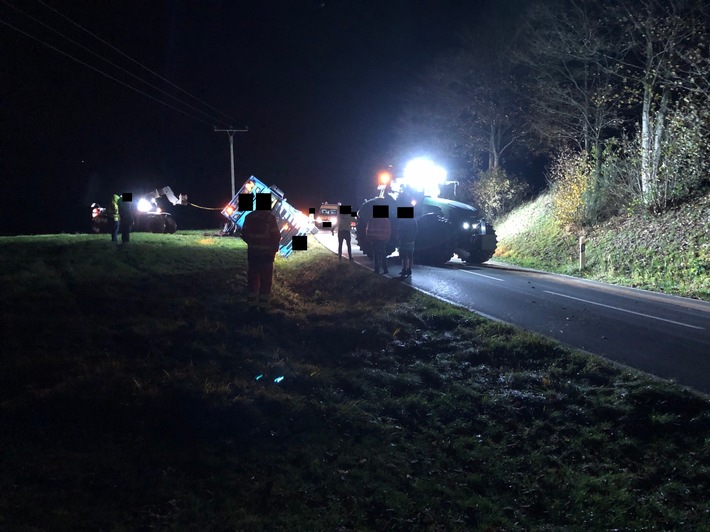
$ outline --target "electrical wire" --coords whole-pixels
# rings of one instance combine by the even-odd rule
[[[31,15],[8,3],[4,2],[7,6],[44,27],[82,49],[113,66],[135,79],[145,84],[172,99],[182,104],[213,121],[219,123],[223,123],[222,119],[219,119],[176,97],[127,70],[101,55],[86,47]]]
[[[122,81],[83,61],[30,34],[0,18],[0,24],[3,24],[18,32],[71,59],[74,61],[83,65],[124,86],[129,88],[155,101],[180,113],[208,125],[212,125],[211,123],[175,107]]]
[[[235,124],[235,119],[219,110],[176,85],[131,57],[101,38],[94,34],[54,8],[48,5],[42,0],[36,0],[41,4],[76,26],[115,51],[141,67],[164,81],[175,88],[184,93],[223,116],[229,119]]]

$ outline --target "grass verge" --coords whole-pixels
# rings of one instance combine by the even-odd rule
[[[662,215],[639,214],[618,216],[602,224],[586,228],[581,232],[573,234],[557,225],[554,219],[552,201],[549,194],[544,194],[535,200],[515,210],[496,224],[499,244],[495,259],[513,264],[554,272],[580,276],[606,282],[706,300],[710,300],[710,195],[706,195]],[[579,273],[578,238],[583,235],[586,240],[586,269]]]
[[[0,381],[0,528],[11,530],[325,530],[702,529],[710,526],[710,416],[707,398],[498,323],[487,321],[335,258],[312,240],[310,250],[276,262],[273,312],[257,317],[244,311],[245,249],[242,242],[190,233],[171,235],[136,234],[129,246],[112,246],[105,236],[69,235],[0,239],[4,363]]]

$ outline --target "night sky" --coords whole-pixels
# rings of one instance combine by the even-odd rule
[[[131,191],[136,195],[167,184],[200,206],[224,206],[231,194],[228,134],[213,132],[213,127],[249,127],[249,132],[234,135],[237,188],[251,174],[284,190],[290,202],[303,210],[327,200],[356,205],[374,194],[374,173],[389,161],[390,146],[401,104],[419,75],[435,58],[456,46],[460,32],[483,24],[483,12],[497,3],[471,0],[308,0],[258,1],[112,0],[1,0],[0,9],[0,175],[4,190],[0,234],[88,232],[90,202],[107,203],[111,192]],[[155,101],[7,26],[11,25],[139,90],[188,113],[190,117]],[[189,107],[148,86],[51,31],[57,31],[197,109]],[[181,92],[93,37],[63,17],[68,18],[185,91]]]

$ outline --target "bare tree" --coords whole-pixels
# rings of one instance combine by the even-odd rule
[[[703,25],[707,14],[703,2],[679,0],[641,0],[623,2],[618,9],[621,26],[624,30],[621,42],[627,43],[625,48],[616,55],[623,68],[621,72],[629,99],[640,102],[640,180],[643,203],[653,208],[658,202],[659,184],[659,171],[663,163],[663,143],[666,139],[669,113],[673,103],[680,103],[692,93],[708,96],[710,92],[707,82],[707,63],[701,50],[708,33]]]
[[[528,97],[528,117],[530,128],[544,144],[556,150],[571,146],[599,156],[602,140],[621,124],[614,101],[615,90],[613,72],[615,66],[606,53],[612,40],[610,33],[613,31],[597,3],[586,0],[574,0],[570,2],[540,2],[531,9],[525,18],[515,52],[515,60],[527,69],[523,93]]]
[[[457,53],[440,58],[427,71],[407,102],[400,123],[399,144],[405,146],[426,145],[437,150],[448,158],[468,167],[475,165],[494,170],[500,166],[503,156],[518,144],[525,134],[512,66],[508,60],[509,55],[506,47],[487,43],[483,52],[481,43],[470,36],[464,40],[463,48]]]

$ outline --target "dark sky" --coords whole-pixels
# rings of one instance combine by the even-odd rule
[[[0,9],[0,109],[0,174],[5,208],[0,216],[0,234],[88,230],[88,205],[94,201],[106,203],[113,190],[140,193],[166,185],[189,195],[192,202],[207,206],[222,206],[231,196],[228,134],[213,132],[213,126],[249,126],[249,132],[234,135],[237,187],[252,173],[267,183],[280,185],[294,205],[302,210],[326,200],[354,204],[373,194],[374,172],[386,163],[394,126],[403,98],[417,76],[435,57],[456,45],[459,31],[481,24],[482,3],[474,0],[193,0],[99,0],[1,0]],[[144,84],[20,13],[18,9],[197,109],[190,108]],[[7,23],[122,81],[196,117],[188,117],[110,79],[10,27]],[[208,105],[195,100],[83,31],[63,15]]]

